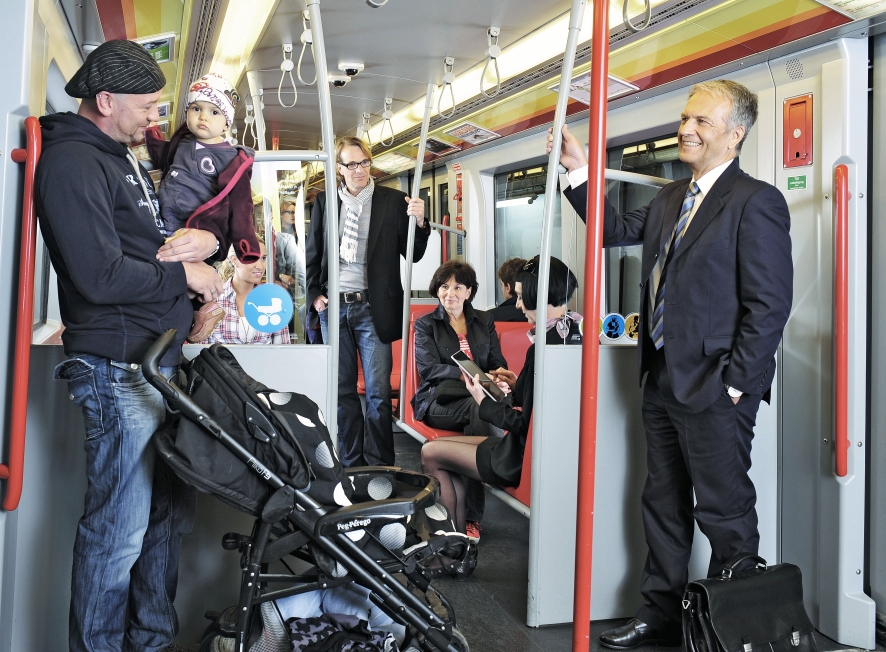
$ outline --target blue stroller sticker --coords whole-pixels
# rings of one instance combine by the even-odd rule
[[[263,333],[274,333],[286,327],[293,315],[293,302],[288,292],[283,288],[274,284],[263,284],[255,287],[248,295],[245,304],[245,317],[250,326]]]
[[[625,320],[619,313],[610,313],[603,318],[602,331],[603,336],[610,340],[617,340],[624,334],[625,326]]]

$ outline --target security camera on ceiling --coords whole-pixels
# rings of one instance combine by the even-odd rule
[[[350,62],[346,63],[338,63],[338,69],[350,77],[354,77],[362,71],[363,71],[365,67],[363,63],[353,63]]]
[[[337,88],[341,88],[345,86],[351,79],[351,77],[347,75],[329,74],[329,80],[332,85]]]

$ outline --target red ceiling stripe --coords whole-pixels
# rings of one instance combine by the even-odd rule
[[[105,40],[126,39],[137,38],[135,19],[134,0],[95,0]]]

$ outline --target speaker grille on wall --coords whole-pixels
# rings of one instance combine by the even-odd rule
[[[792,80],[797,80],[803,78],[803,67],[802,62],[798,59],[790,59],[785,62],[786,72]]]

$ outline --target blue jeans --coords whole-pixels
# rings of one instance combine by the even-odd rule
[[[82,408],[86,429],[86,470],[88,482],[83,515],[79,522],[74,548],[69,633],[70,652],[157,651],[172,643],[179,627],[173,605],[176,589],[181,536],[192,530],[196,496],[161,460],[156,463],[151,438],[165,420],[163,397],[144,378],[141,367],[92,355],[78,355],[56,366],[55,378],[67,380],[71,400]],[[161,372],[170,377],[175,368],[162,366]]]
[[[346,304],[342,302],[340,306],[338,405],[337,413],[339,441],[339,457],[345,467],[372,465],[393,465],[395,459],[392,426],[391,386],[392,356],[391,345],[382,343],[377,336],[372,320],[370,305],[366,303]],[[366,413],[364,417],[357,389],[357,354],[358,350],[363,367],[366,398]],[[319,313],[324,342],[328,342],[327,310]]]

